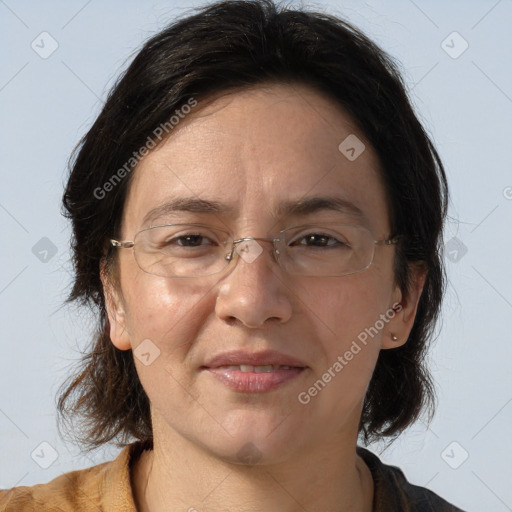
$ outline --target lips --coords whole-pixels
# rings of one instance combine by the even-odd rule
[[[225,367],[236,367],[242,371],[251,371],[262,372],[275,370],[280,367],[295,368],[307,368],[306,364],[297,358],[272,350],[258,352],[238,351],[232,351],[217,355],[207,360],[203,367],[210,369]],[[261,369],[266,366],[268,370]],[[274,368],[268,369],[269,365]]]
[[[268,373],[273,371],[282,370],[288,370],[294,367],[287,365],[260,365],[256,366],[252,365],[247,365],[241,364],[243,365],[233,365],[216,367],[219,369],[233,370],[237,370],[246,373],[250,372],[261,373]]]
[[[275,351],[268,350],[261,352],[235,351],[229,352],[212,357],[201,369],[232,390],[241,393],[265,393],[276,389],[300,376],[308,367],[297,358]]]

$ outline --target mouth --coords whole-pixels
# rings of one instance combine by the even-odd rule
[[[229,365],[216,367],[215,369],[230,370],[237,370],[246,373],[252,372],[257,373],[268,373],[280,370],[289,370],[296,367],[285,365],[256,365],[243,364],[241,365]]]
[[[296,358],[272,351],[268,351],[257,353],[251,353],[238,351],[219,355],[211,359],[201,370],[205,371],[223,385],[232,390],[243,393],[262,393],[274,390],[296,379],[306,371],[308,367]]]
[[[205,362],[203,368],[238,367],[270,368],[271,367],[290,367],[303,368],[307,366],[304,362],[295,357],[273,350],[266,350],[258,352],[252,352],[244,350],[237,350],[229,352],[221,353],[212,357]]]

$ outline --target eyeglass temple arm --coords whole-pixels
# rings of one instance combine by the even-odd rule
[[[389,239],[379,240],[375,241],[376,244],[383,245],[390,245],[398,243],[400,236],[396,236],[394,237]]]
[[[134,242],[130,241],[127,241],[123,242],[112,239],[111,238],[110,242],[112,246],[119,248],[129,248],[134,246]]]

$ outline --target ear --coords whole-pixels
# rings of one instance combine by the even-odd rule
[[[420,263],[410,265],[412,274],[409,288],[404,295],[397,285],[393,295],[394,299],[390,308],[394,310],[395,314],[388,323],[388,327],[382,341],[382,349],[390,349],[399,347],[406,343],[413,326],[416,315],[418,305],[425,283],[427,275],[427,270],[425,265]],[[395,341],[392,336],[397,338]]]
[[[102,259],[100,266],[100,275],[103,287],[108,318],[109,323],[110,335],[111,340],[114,346],[121,350],[128,350],[132,348],[129,334],[126,328],[126,315],[122,295],[118,286],[114,284],[107,268],[106,259]]]

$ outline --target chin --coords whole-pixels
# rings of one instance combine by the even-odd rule
[[[292,452],[298,449],[297,443],[300,435],[296,428],[290,430],[290,426],[297,426],[297,422],[284,415],[275,416],[261,411],[257,413],[250,413],[246,411],[242,414],[233,414],[221,424],[226,435],[216,441],[212,439],[206,440],[206,444],[212,453],[230,463],[246,465],[256,465],[277,463],[289,457]]]
[[[227,463],[244,466],[267,465],[280,463],[288,458],[293,447],[287,445],[284,440],[277,443],[273,442],[269,443],[268,440],[259,436],[244,436],[240,435],[230,441],[227,445],[219,446],[207,446],[214,457],[221,459]]]

